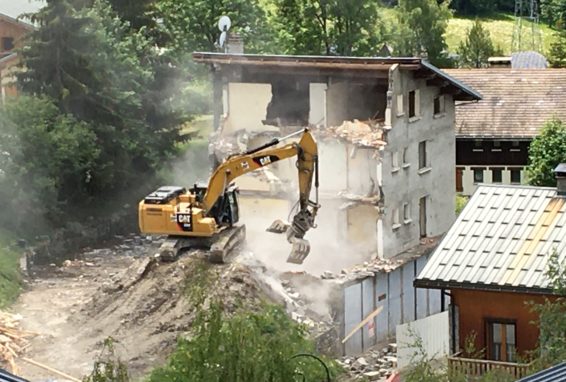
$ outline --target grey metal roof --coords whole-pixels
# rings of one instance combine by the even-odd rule
[[[549,293],[550,289],[545,274],[548,257],[555,249],[562,261],[566,261],[566,198],[557,196],[555,188],[520,186],[480,185],[464,209],[432,255],[427,264],[415,281],[415,286],[433,288],[471,288],[489,290],[498,290],[521,291],[535,293]]]
[[[564,362],[559,364],[539,372],[521,379],[515,382],[562,382],[566,381],[566,362]]]
[[[541,54],[537,52],[533,51],[522,51],[513,53],[511,59],[511,65],[513,69],[543,69],[548,68],[549,64],[545,57]]]
[[[566,163],[561,163],[557,165],[557,166],[554,170],[555,173],[566,173]]]

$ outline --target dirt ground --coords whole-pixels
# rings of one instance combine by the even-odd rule
[[[111,337],[118,341],[116,346],[119,356],[126,362],[133,377],[137,379],[164,362],[179,336],[187,332],[195,314],[186,297],[187,280],[194,280],[190,273],[198,272],[197,266],[209,266],[215,280],[213,292],[224,300],[226,309],[236,305],[237,299],[245,299],[249,305],[259,304],[265,295],[260,284],[251,274],[250,268],[236,262],[228,265],[206,265],[197,252],[186,255],[174,263],[159,263],[151,261],[159,243],[145,243],[133,244],[130,238],[127,243],[118,244],[108,249],[93,250],[79,255],[78,259],[61,266],[33,267],[34,271],[26,289],[13,309],[13,313],[21,314],[23,329],[37,333],[31,340],[25,357],[49,366],[79,379],[90,372],[104,340]],[[18,359],[19,375],[33,382],[63,382],[69,380]]]
[[[24,356],[79,379],[92,371],[94,361],[101,351],[103,342],[110,336],[117,341],[117,354],[125,361],[134,380],[146,375],[151,369],[164,363],[179,336],[188,332],[196,310],[189,302],[186,291],[197,283],[204,266],[214,281],[207,293],[220,299],[228,312],[235,309],[242,300],[251,309],[266,300],[294,307],[298,304],[287,296],[283,286],[268,275],[264,266],[248,254],[242,253],[229,264],[212,265],[203,260],[203,253],[196,251],[185,255],[173,263],[159,263],[153,259],[161,242],[135,236],[130,238],[122,238],[119,242],[107,247],[78,254],[74,260],[65,262],[62,266],[33,266],[26,289],[11,312],[22,316],[22,328],[37,334],[31,339]],[[70,380],[31,364],[20,358],[16,361],[19,375],[33,382],[65,382]]]

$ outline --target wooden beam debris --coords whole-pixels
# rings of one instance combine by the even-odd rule
[[[366,324],[368,323],[382,311],[383,308],[384,307],[380,306],[371,313],[354,328],[350,331],[346,337],[342,340],[342,343],[344,343],[349,339],[360,329]]]

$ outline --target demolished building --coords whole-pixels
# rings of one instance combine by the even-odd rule
[[[276,137],[307,127],[312,129],[319,143],[320,195],[319,227],[308,234],[313,250],[305,262],[306,270],[335,271],[365,263],[395,262],[395,267],[382,267],[340,285],[343,289],[342,334],[346,333],[380,305],[389,306],[373,322],[374,330],[365,329],[351,338],[344,348],[345,353],[356,353],[394,334],[396,325],[434,313],[442,308],[440,292],[423,295],[420,307],[411,281],[425,264],[427,251],[418,249],[429,239],[445,233],[455,219],[455,139],[454,135],[455,101],[473,101],[481,99],[480,94],[420,58],[370,58],[193,53],[195,62],[209,65],[213,77],[215,140],[210,151],[217,160],[233,152],[256,147]],[[394,298],[380,289],[388,279],[377,276],[405,268],[407,281],[398,273],[399,288]],[[282,184],[293,182],[296,172],[293,163],[277,163],[270,168]],[[250,214],[252,220],[269,214],[269,203],[263,203]],[[285,211],[277,211],[279,216],[292,207],[294,200],[291,196]],[[263,247],[271,253],[278,246],[270,243]],[[419,253],[417,257],[407,256],[407,252]],[[402,291],[405,283],[410,290]]]

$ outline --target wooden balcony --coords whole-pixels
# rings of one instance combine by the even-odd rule
[[[479,377],[493,370],[501,370],[518,379],[528,375],[532,367],[532,363],[520,363],[504,362],[480,359],[464,358],[460,357],[461,353],[457,353],[448,357],[448,366],[450,371],[456,373],[463,374],[469,377]]]

